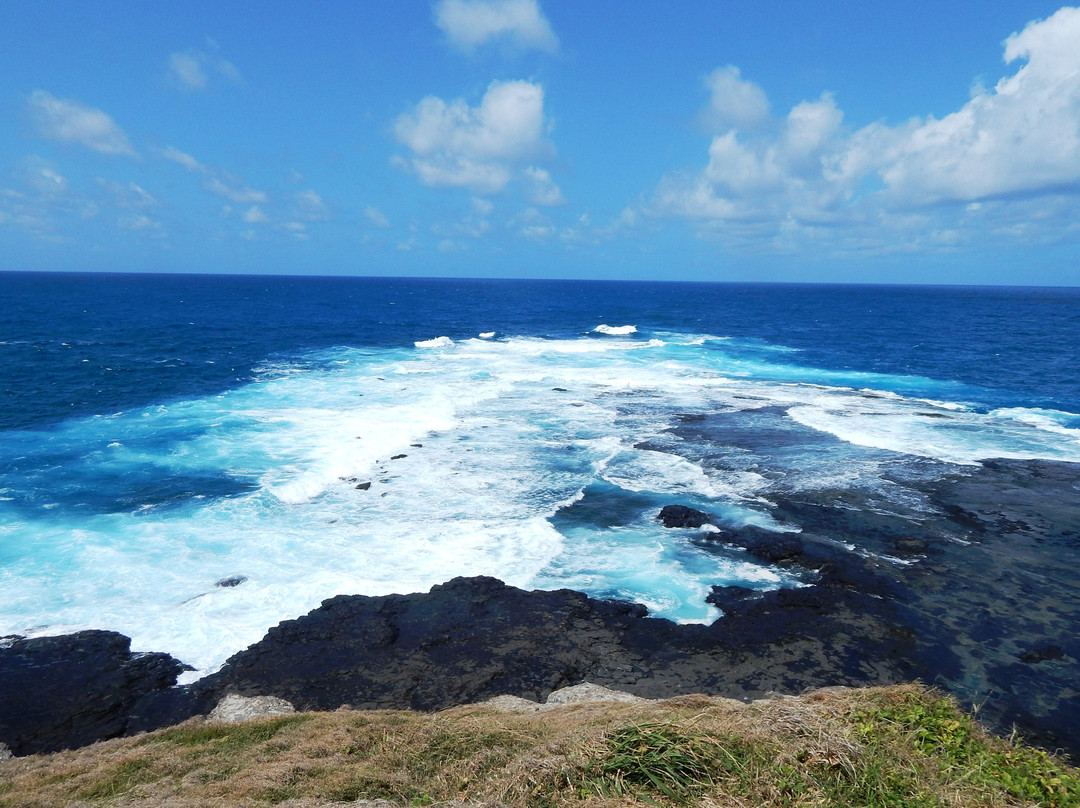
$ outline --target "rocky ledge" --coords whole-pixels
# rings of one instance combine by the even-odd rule
[[[657,513],[664,524],[720,555],[747,554],[790,569],[805,586],[768,592],[717,586],[708,598],[725,612],[712,626],[681,625],[648,616],[640,605],[594,599],[570,590],[527,592],[485,577],[455,579],[418,595],[336,596],[301,618],[280,623],[255,645],[231,657],[222,670],[187,687],[173,686],[183,664],[163,654],[132,654],[123,636],[97,631],[40,639],[8,638],[0,643],[0,740],[16,755],[55,750],[167,725],[210,710],[227,694],[274,696],[303,709],[368,708],[436,709],[508,695],[541,702],[552,691],[586,681],[642,697],[658,698],[693,692],[749,699],[771,692],[794,693],[821,686],[889,684],[917,679],[946,688],[994,729],[1006,732],[1015,724],[1029,741],[1080,756],[1080,637],[1076,632],[1080,554],[1080,469],[1070,464],[998,460],[982,468],[920,483],[920,492],[933,503],[933,516],[916,521],[829,495],[776,498],[773,514],[779,521],[799,526],[800,533],[779,534],[750,527],[717,531],[709,514],[677,502]]]

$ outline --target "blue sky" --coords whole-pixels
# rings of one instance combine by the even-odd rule
[[[1027,0],[986,3],[783,2],[619,0],[366,0],[362,2],[7,2],[0,7],[0,269],[575,278],[1080,285],[1080,9]]]

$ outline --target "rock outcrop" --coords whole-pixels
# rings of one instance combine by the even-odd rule
[[[81,746],[128,733],[148,712],[155,713],[154,696],[167,692],[187,666],[164,653],[132,654],[128,637],[109,631],[85,631],[70,635],[32,639],[8,638],[0,650],[0,741],[18,756]]]
[[[0,741],[18,755],[71,747],[205,715],[227,695],[272,696],[304,709],[401,708],[432,710],[506,695],[541,703],[551,692],[586,682],[649,699],[695,692],[746,699],[832,685],[877,685],[920,679],[953,692],[963,704],[980,704],[979,718],[1006,733],[1015,723],[1031,742],[1080,755],[1079,636],[1074,629],[1080,612],[1080,509],[1076,504],[1080,466],[1036,461],[995,461],[916,483],[922,502],[914,514],[890,514],[856,492],[805,492],[772,496],[771,515],[778,523],[800,527],[799,534],[777,534],[755,528],[715,527],[709,515],[685,506],[661,511],[681,538],[731,560],[752,552],[771,559],[795,586],[769,591],[717,585],[707,599],[725,612],[713,625],[681,625],[647,616],[644,606],[591,598],[570,590],[526,592],[491,578],[459,578],[414,595],[336,596],[303,617],[281,623],[256,644],[232,657],[220,671],[187,687],[172,687],[183,664],[163,654],[130,654],[128,639],[108,631],[0,642]],[[683,428],[705,429],[709,421],[692,421]]]

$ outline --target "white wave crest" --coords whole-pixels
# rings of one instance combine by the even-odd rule
[[[455,344],[453,340],[446,336],[440,336],[432,339],[419,341],[414,342],[414,346],[418,348],[438,348],[451,347]]]
[[[601,324],[593,329],[593,332],[598,333],[615,336],[620,336],[632,334],[637,332],[637,327],[634,325],[612,326],[605,324]]]

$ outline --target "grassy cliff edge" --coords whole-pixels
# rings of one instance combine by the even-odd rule
[[[227,725],[196,718],[170,728],[74,750],[0,762],[0,807],[105,806],[153,808],[281,805],[296,808],[345,805],[367,800],[385,800],[394,805],[460,804],[522,806],[622,805],[935,807],[940,806],[1080,806],[1080,772],[1046,752],[986,733],[948,697],[920,685],[829,690],[744,704],[728,699],[696,695],[639,703],[598,702],[516,712],[481,703],[433,713],[345,710],[287,715]]]

